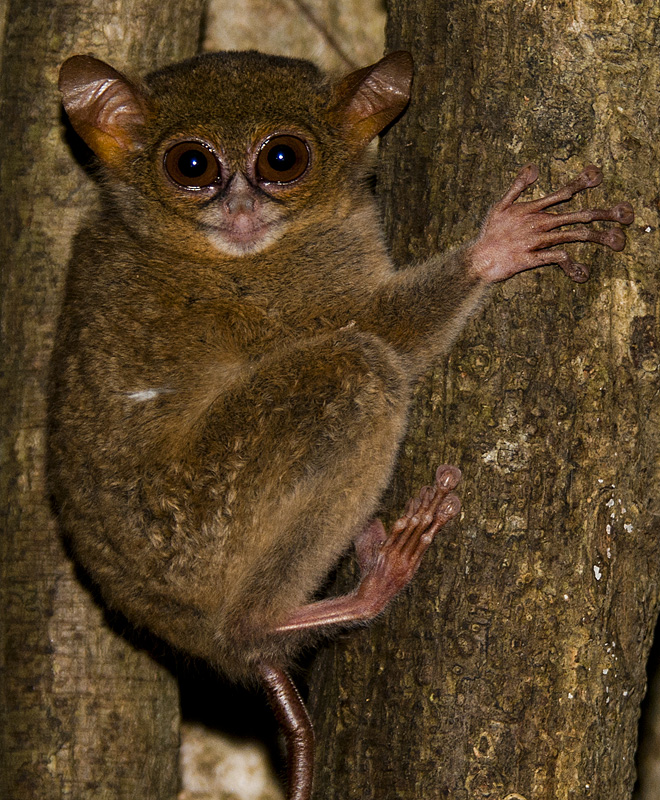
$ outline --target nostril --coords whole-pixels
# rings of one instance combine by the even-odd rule
[[[233,216],[241,213],[246,214],[252,213],[255,209],[255,200],[253,191],[245,178],[241,175],[237,173],[231,180],[227,188],[227,193],[223,202],[223,207],[226,213]]]
[[[225,199],[224,205],[227,212],[232,215],[240,213],[251,213],[254,209],[254,198],[248,195],[239,194],[241,195],[231,196]]]

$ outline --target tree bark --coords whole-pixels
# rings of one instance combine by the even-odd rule
[[[315,798],[558,800],[573,798],[625,799],[632,793],[639,707],[645,688],[644,668],[658,611],[660,446],[657,256],[659,158],[657,10],[651,0],[632,3],[549,2],[390,0],[387,49],[411,49],[417,66],[412,99],[406,115],[385,137],[378,183],[395,258],[401,265],[474,236],[488,206],[499,197],[520,166],[534,160],[542,167],[537,193],[557,187],[591,161],[603,166],[605,184],[589,193],[589,205],[607,206],[627,198],[638,214],[623,255],[578,246],[579,259],[592,267],[588,284],[572,285],[556,267],[526,273],[495,287],[484,311],[469,324],[448,359],[421,383],[387,506],[391,518],[441,462],[462,467],[463,518],[440,535],[411,588],[372,629],[347,634],[323,650],[312,669],[310,695],[319,743]],[[346,564],[338,581],[343,588],[354,582],[354,568]]]
[[[382,0],[242,0],[241,4],[228,0],[210,0],[204,50],[258,49],[263,52],[310,59],[326,70],[342,74],[381,58],[386,14]]]
[[[80,218],[93,199],[92,181],[76,163],[65,140],[57,83],[58,65],[72,53],[91,52],[121,68],[150,69],[197,51],[200,33],[203,0],[182,4],[150,0],[116,0],[108,4],[94,0],[11,0],[3,4],[0,163],[2,174],[2,296],[1,457],[0,620],[2,684],[0,707],[0,795],[13,800],[174,798],[177,790],[178,711],[176,682],[170,672],[114,630],[88,590],[82,587],[64,550],[49,503],[46,484],[44,442],[48,364],[71,239]]]

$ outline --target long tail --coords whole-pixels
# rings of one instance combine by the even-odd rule
[[[308,713],[297,689],[288,674],[284,670],[261,661],[257,666],[259,678],[266,692],[269,703],[285,736],[287,751],[288,775],[287,800],[311,800],[314,764],[314,732]]]

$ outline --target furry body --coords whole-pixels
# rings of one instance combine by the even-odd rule
[[[138,86],[95,58],[73,57],[62,68],[61,87],[71,122],[96,153],[102,166],[101,205],[77,237],[53,363],[49,445],[53,490],[76,554],[110,604],[184,651],[202,657],[237,679],[251,675],[257,662],[285,665],[310,632],[286,624],[314,595],[337,560],[366,526],[387,483],[405,427],[412,386],[423,370],[449,346],[490,283],[535,265],[559,261],[569,274],[573,264],[564,252],[546,248],[573,238],[553,228],[582,219],[545,213],[545,208],[601,181],[594,167],[555,194],[533,203],[514,202],[539,173],[532,166],[523,170],[470,246],[404,270],[395,271],[384,246],[374,202],[364,182],[363,146],[406,107],[412,73],[410,56],[398,52],[333,84],[309,63],[251,53],[209,54],[160,71]],[[286,147],[293,139],[298,160],[282,181],[266,157],[271,141],[285,143],[276,156],[294,158]],[[619,228],[596,232],[583,228],[583,238],[620,249],[624,238]],[[593,213],[593,219],[631,220],[626,205]],[[196,177],[199,157],[210,176],[191,186]],[[182,146],[185,158],[171,165]]]

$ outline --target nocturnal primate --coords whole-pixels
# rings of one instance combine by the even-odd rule
[[[443,465],[388,532],[372,516],[391,475],[416,380],[445,351],[480,302],[488,285],[538,265],[558,263],[573,280],[586,280],[587,271],[554,245],[587,240],[621,250],[626,240],[620,227],[594,231],[585,224],[599,219],[629,224],[634,216],[627,202],[606,210],[548,212],[549,208],[602,181],[598,168],[589,165],[575,180],[546,197],[522,203],[518,198],[539,176],[533,164],[523,168],[471,243],[421,264],[396,271],[389,258],[365,175],[365,146],[405,109],[413,76],[411,55],[400,51],[334,82],[308,62],[247,52],[205,54],[133,82],[106,64],[89,56],[73,56],[61,68],[60,87],[71,124],[98,158],[101,205],[76,238],[53,362],[49,443],[52,489],[74,552],[110,605],[184,651],[207,661],[236,680],[260,679],[288,737],[290,800],[308,800],[311,791],[312,733],[306,713],[285,668],[312,633],[373,618],[410,581],[438,529],[458,513],[458,468]],[[346,596],[314,599],[332,567],[353,543],[362,575],[355,590]]]

